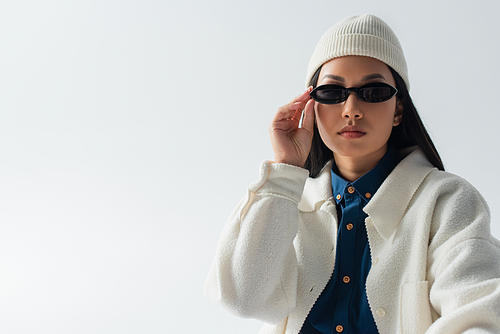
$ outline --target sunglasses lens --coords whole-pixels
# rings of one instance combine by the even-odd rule
[[[342,86],[332,85],[325,85],[319,87],[311,92],[311,97],[316,101],[323,104],[335,104],[343,102],[346,98],[346,94],[345,90]]]
[[[336,104],[344,102],[351,92],[355,92],[359,100],[370,103],[384,102],[392,98],[397,92],[395,88],[385,83],[370,83],[358,88],[347,88],[337,85],[329,84],[316,87],[310,94],[314,100],[322,104]]]
[[[383,102],[388,100],[394,96],[397,91],[391,86],[383,84],[381,84],[378,86],[362,87],[358,90],[357,95],[360,100],[371,103]]]

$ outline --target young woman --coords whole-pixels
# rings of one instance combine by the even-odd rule
[[[278,110],[269,128],[275,159],[261,164],[259,180],[249,186],[248,193],[232,214],[223,232],[214,262],[205,286],[205,294],[241,316],[256,318],[266,322],[261,333],[500,333],[500,243],[490,235],[488,207],[481,195],[465,180],[445,172],[440,158],[420,119],[408,93],[409,84],[406,64],[400,44],[393,32],[383,21],[373,15],[352,16],[338,23],[325,33],[316,48],[309,64],[306,91]]]

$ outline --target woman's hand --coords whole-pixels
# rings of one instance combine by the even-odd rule
[[[309,94],[313,87],[309,88],[290,102],[279,109],[269,127],[271,142],[275,157],[274,162],[281,163],[303,167],[310,151],[314,127],[314,103]],[[302,113],[304,109],[304,116],[301,127],[299,129],[299,123]]]

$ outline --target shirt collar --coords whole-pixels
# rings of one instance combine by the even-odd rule
[[[365,204],[368,203],[380,186],[400,161],[401,159],[396,150],[393,146],[390,146],[386,153],[374,168],[353,182],[346,181],[338,175],[338,170],[335,164],[333,164],[331,171],[333,196],[338,204],[342,200],[347,189],[352,186],[359,195],[365,200]]]

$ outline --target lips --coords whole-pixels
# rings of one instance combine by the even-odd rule
[[[359,138],[365,135],[366,133],[361,127],[355,126],[344,126],[339,133],[340,136],[348,139]]]

